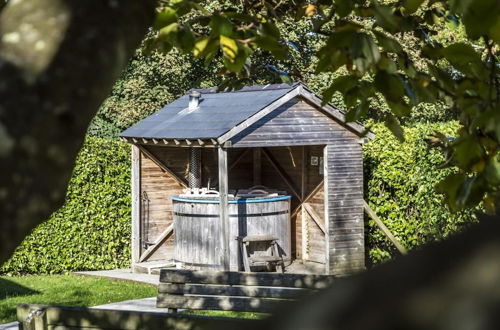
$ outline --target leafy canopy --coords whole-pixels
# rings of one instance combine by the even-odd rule
[[[439,186],[454,211],[482,203],[491,212],[500,199],[500,170],[499,147],[500,133],[498,43],[500,39],[500,3],[496,0],[427,0],[374,1],[354,0],[283,1],[272,0],[244,1],[216,6],[206,6],[204,1],[172,0],[161,2],[154,27],[157,32],[147,47],[169,51],[174,47],[204,61],[208,67],[215,62],[223,62],[223,79],[220,89],[240,88],[253,73],[252,53],[265,51],[279,61],[286,61],[292,51],[306,51],[285,38],[278,27],[287,17],[293,17],[297,22],[307,20],[311,25],[310,33],[324,37],[324,42],[316,53],[315,73],[344,73],[331,82],[322,95],[325,102],[329,102],[337,92],[341,92],[347,111],[347,119],[354,122],[373,110],[374,100],[391,110],[383,114],[387,127],[400,139],[404,139],[399,120],[410,115],[421,104],[443,104],[451,111],[457,112],[463,127],[453,139],[436,132],[430,142],[444,149],[447,158],[441,166],[457,166],[459,171],[446,177]],[[463,25],[465,38],[444,44],[438,34],[446,24]],[[280,76],[286,82],[301,78],[301,72],[291,72]],[[403,46],[400,41],[410,36],[413,40],[412,49]]]

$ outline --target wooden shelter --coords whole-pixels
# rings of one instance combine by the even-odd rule
[[[363,165],[361,143],[374,135],[358,123],[345,123],[343,113],[329,104],[322,106],[320,98],[300,83],[290,85],[284,84],[246,87],[239,91],[218,93],[213,89],[193,90],[122,133],[121,137],[132,144],[132,261],[135,266],[155,261],[160,262],[174,259],[174,232],[173,197],[182,194],[188,186],[203,187],[216,187],[218,191],[218,215],[221,237],[203,237],[202,240],[215,240],[220,243],[221,268],[229,269],[229,255],[235,252],[233,242],[236,238],[229,235],[229,203],[230,191],[260,185],[286,192],[290,195],[291,258],[325,264],[325,274],[343,275],[364,269],[365,261],[363,210]]]

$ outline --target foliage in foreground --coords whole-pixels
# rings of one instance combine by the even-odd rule
[[[73,275],[57,275],[45,276],[31,275],[33,276],[13,277],[0,277],[0,324],[16,320],[16,306],[21,303],[40,304],[47,304],[67,306],[93,306],[126,300],[143,298],[155,296],[157,292],[156,287],[151,285],[122,281],[116,281],[103,278],[77,276]]]
[[[229,5],[221,0],[221,6],[205,7],[192,0],[163,1],[154,26],[157,32],[153,45],[167,52],[174,48],[204,60],[208,67],[215,62],[224,64],[224,80],[219,87],[227,89],[239,88],[255,72],[251,57],[255,52],[266,51],[279,61],[287,61],[293,51],[299,49],[282,34],[278,27],[286,18],[295,17],[297,21],[305,19],[310,22],[314,34],[323,35],[327,41],[314,52],[318,60],[314,65],[315,73],[343,74],[331,81],[322,94],[324,102],[328,102],[340,91],[347,109],[346,118],[352,122],[366,116],[375,101],[391,109],[385,115],[385,123],[400,140],[404,139],[400,119],[408,116],[422,104],[444,104],[447,109],[458,112],[462,128],[452,142],[441,134],[436,134],[434,143],[447,150],[447,163],[460,169],[441,181],[440,189],[445,195],[447,204],[455,210],[477,206],[481,202],[491,213],[500,202],[500,106],[500,73],[498,69],[500,32],[500,3],[496,0],[467,1],[463,0],[437,0],[379,1],[349,0],[291,1],[265,0],[257,2],[239,2]],[[440,33],[447,24],[463,25],[465,40],[441,40]],[[413,39],[411,46],[399,42],[409,34]],[[290,76],[301,77],[301,73],[290,72],[283,81],[291,81]]]
[[[404,128],[405,142],[399,142],[389,130],[382,125],[374,125],[373,130],[376,134],[375,140],[364,145],[364,154],[367,201],[391,231],[407,248],[411,249],[428,242],[441,240],[459,231],[476,219],[471,210],[453,213],[444,205],[443,196],[436,193],[435,186],[448,175],[454,173],[452,169],[437,169],[446,160],[439,151],[430,147],[424,142],[435,129],[450,137],[454,137],[460,126],[456,121],[447,123],[423,124]],[[370,260],[376,263],[387,259],[398,254],[393,245],[378,228],[371,218],[367,225],[366,236]]]
[[[88,137],[78,157],[68,189],[65,204],[46,221],[34,229],[17,248],[12,256],[0,269],[0,273],[48,274],[79,270],[111,269],[129,267],[130,253],[130,217],[131,211],[130,188],[130,147],[124,143]]]

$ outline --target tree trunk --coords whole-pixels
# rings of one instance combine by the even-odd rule
[[[88,125],[103,100],[109,93],[115,81],[144,36],[154,17],[155,0],[37,0],[11,0],[0,13],[0,122],[0,263],[6,260],[21,241],[32,229],[50,216],[52,212],[62,205],[76,156],[83,142]]]

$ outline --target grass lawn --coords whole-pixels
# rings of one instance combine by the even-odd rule
[[[34,275],[32,276],[12,277],[0,276],[0,324],[10,322],[16,320],[16,306],[21,303],[44,304],[75,306],[92,306],[132,299],[136,299],[157,296],[157,288],[151,285],[122,281],[116,281],[103,278],[78,276],[74,275]]]

